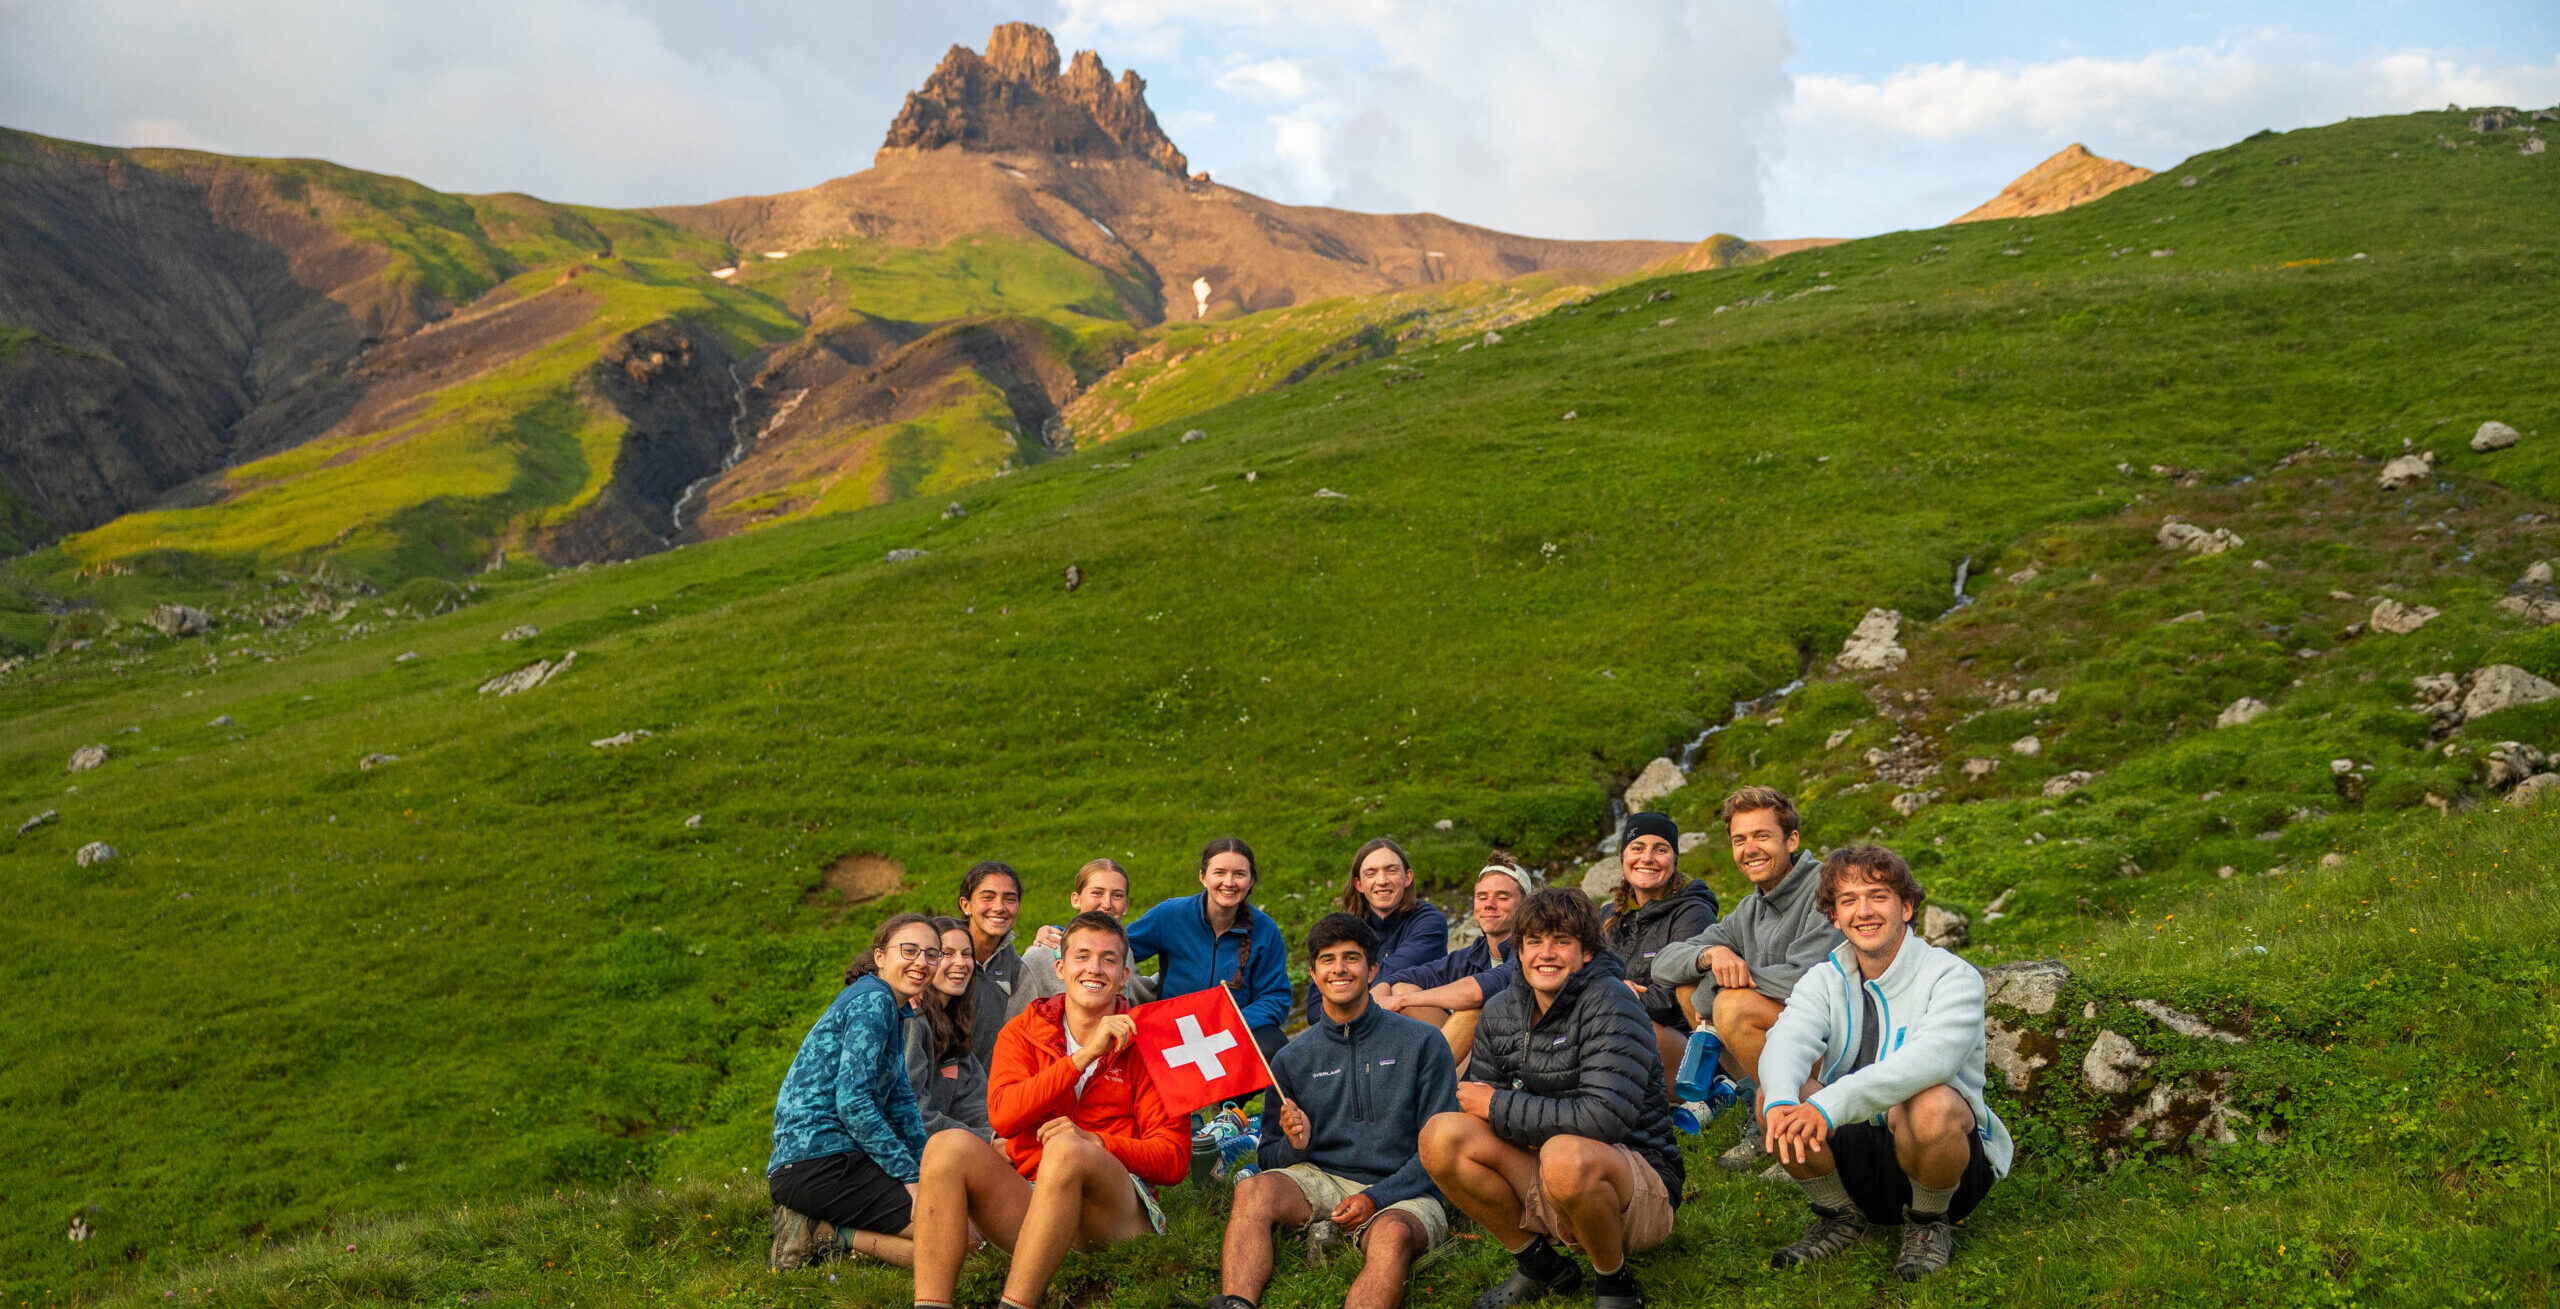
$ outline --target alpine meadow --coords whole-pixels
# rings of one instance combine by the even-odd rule
[[[1787,1182],[1713,1168],[1741,1115],[1685,1139],[1688,1185],[1671,1240],[1632,1264],[1656,1304],[2536,1305],[2560,1295],[2560,757],[2560,174],[2532,114],[2474,108],[2260,133],[2066,209],[1682,266],[1642,243],[1412,285],[1338,285],[1224,310],[1148,273],[964,214],[930,235],[783,239],[715,218],[452,196],[312,164],[116,162],[301,179],[331,236],[399,263],[368,331],[465,306],[520,340],[498,356],[421,331],[418,383],[314,439],[200,467],[79,520],[0,488],[0,777],[0,969],[1,1287],[19,1305],[906,1305],[908,1274],[871,1261],[769,1273],[764,1176],[777,1084],[875,924],[900,911],[949,912],[963,869],[999,857],[1024,872],[1024,926],[1063,921],[1073,870],[1097,854],[1125,863],[1137,905],[1188,892],[1203,840],[1245,835],[1293,957],[1365,838],[1394,836],[1454,923],[1487,856],[1508,853],[1552,885],[1606,887],[1621,796],[1641,774],[1697,845],[1680,868],[1737,900],[1716,804],[1744,783],[1795,795],[1810,849],[1879,839],[1911,859],[1945,944],[2037,985],[1995,989],[1991,1100],[2019,1147],[1945,1276],[1903,1285],[1880,1256],[1773,1274],[1803,1204]],[[1196,1305],[1215,1293],[1230,1188],[1199,1180],[1165,1191],[1169,1235],[1066,1260],[1053,1303]],[[1411,1304],[1461,1307],[1503,1274],[1504,1252],[1465,1224],[1414,1276]],[[649,444],[681,421],[663,389],[602,408],[587,396],[698,373],[704,467]],[[98,348],[0,322],[0,373],[106,366]],[[1355,1260],[1310,1268],[1283,1239],[1271,1309],[1341,1304]],[[965,1265],[960,1302],[993,1304],[1005,1261],[989,1249]],[[0,175],[66,145],[11,135]],[[832,427],[755,442],[832,403]]]

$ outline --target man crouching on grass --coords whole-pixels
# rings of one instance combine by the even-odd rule
[[[1587,1254],[1596,1274],[1595,1309],[1642,1309],[1641,1293],[1625,1262],[1628,1254],[1657,1246],[1669,1235],[1685,1177],[1651,1020],[1630,990],[1602,968],[1585,966],[1604,951],[1599,913],[1582,892],[1552,887],[1530,895],[1516,919],[1518,974],[1484,1006],[1468,1077],[1456,1090],[1460,1111],[1431,1118],[1420,1137],[1421,1159],[1441,1191],[1514,1255],[1518,1266],[1508,1279],[1475,1298],[1474,1309],[1506,1309],[1573,1288],[1583,1279],[1578,1264],[1548,1243],[1551,1236]]]
[[[988,1115],[1004,1151],[964,1129],[949,1129],[930,1137],[923,1154],[915,1217],[915,1304],[949,1307],[973,1229],[1012,1254],[1001,1305],[1022,1309],[1036,1307],[1068,1249],[1088,1252],[1165,1228],[1151,1186],[1176,1184],[1187,1175],[1191,1147],[1185,1121],[1165,1111],[1134,1043],[1135,1027],[1122,994],[1130,959],[1126,930],[1108,913],[1085,911],[1066,924],[1056,967],[1065,993],[1036,1000],[1001,1029],[989,1078]]]
[[[1221,1293],[1207,1309],[1252,1309],[1269,1282],[1274,1260],[1274,1224],[1308,1229],[1311,1257],[1319,1241],[1313,1223],[1323,1220],[1362,1250],[1364,1263],[1344,1302],[1346,1309],[1393,1309],[1402,1304],[1414,1260],[1447,1238],[1447,1220],[1436,1189],[1413,1149],[1422,1127],[1433,1115],[1456,1109],[1454,1060],[1439,1030],[1373,1004],[1368,993],[1378,972],[1379,935],[1358,917],[1337,912],[1318,921],[1308,936],[1311,977],[1322,1004],[1318,1019],[1270,1061],[1278,1093],[1266,1097],[1259,1161],[1268,1170],[1239,1182],[1224,1240]]]
[[[1802,1238],[1772,1255],[1772,1266],[1789,1267],[1825,1259],[1863,1240],[1871,1223],[1904,1227],[1896,1273],[1907,1282],[1944,1269],[1953,1255],[1953,1224],[1971,1211],[2012,1164],[2013,1139],[1985,1101],[1985,985],[1975,967],[1910,932],[1926,896],[1901,857],[1878,845],[1855,845],[1833,852],[1822,866],[1817,903],[1848,940],[1800,979],[1768,1037],[1759,1064],[1767,1147],[1810,1200],[1816,1217]]]

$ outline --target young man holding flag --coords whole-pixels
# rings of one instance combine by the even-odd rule
[[[1087,911],[1068,923],[1057,967],[1065,994],[1039,1000],[1003,1027],[990,1075],[988,1118],[1005,1151],[963,1129],[938,1132],[926,1144],[916,1203],[915,1304],[950,1306],[972,1227],[1013,1255],[1001,1303],[1014,1309],[1033,1309],[1068,1249],[1090,1252],[1164,1227],[1150,1187],[1183,1181],[1191,1153],[1183,1114],[1160,1101],[1149,1065],[1133,1049],[1138,1029],[1120,992],[1130,969],[1127,935],[1116,918]]]
[[[1266,1096],[1259,1161],[1267,1170],[1238,1183],[1223,1246],[1221,1295],[1211,1298],[1207,1309],[1253,1309],[1272,1276],[1275,1223],[1303,1229],[1322,1219],[1360,1246],[1365,1261],[1344,1302],[1346,1309],[1393,1309],[1402,1304],[1413,1262],[1447,1237],[1447,1219],[1436,1188],[1414,1150],[1422,1127],[1433,1115],[1457,1110],[1454,1061],[1438,1030],[1373,1005],[1368,992],[1378,972],[1379,935],[1358,917],[1338,912],[1317,922],[1308,939],[1311,976],[1322,1006],[1315,1024],[1292,1040],[1270,1064],[1278,1096]]]

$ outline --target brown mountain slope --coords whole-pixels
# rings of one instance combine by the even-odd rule
[[[2050,214],[2091,201],[2154,176],[2151,170],[2094,155],[2077,142],[2054,154],[2011,182],[1990,200],[1953,220],[1962,223]]]
[[[1636,272],[1684,252],[1681,242],[1556,241],[1505,234],[1428,214],[1380,215],[1280,204],[1182,172],[1183,158],[1156,126],[1134,74],[1113,83],[1092,52],[1081,52],[1063,75],[1051,37],[1037,27],[1015,24],[995,29],[987,57],[956,46],[903,112],[871,169],[799,192],[658,210],[660,216],[749,250],[802,249],[842,237],[931,246],[982,232],[1027,236],[1058,245],[1097,267],[1125,272],[1144,292],[1132,306],[1142,321],[1231,316],[1313,300],[1431,282],[1504,278],[1542,270],[1585,281]]]

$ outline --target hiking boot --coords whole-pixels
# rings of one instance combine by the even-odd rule
[[[769,1257],[769,1270],[779,1272],[814,1265],[823,1259],[835,1242],[832,1226],[783,1206],[775,1205],[770,1218],[771,1242]]]
[[[1507,1279],[1473,1299],[1471,1309],[1513,1309],[1551,1295],[1573,1291],[1582,1281],[1582,1272],[1579,1263],[1559,1256],[1560,1271],[1551,1278],[1542,1280],[1523,1269],[1515,1269]]]
[[[1949,1265],[1954,1245],[1953,1224],[1942,1214],[1924,1221],[1907,1207],[1903,1211],[1904,1223],[1901,1250],[1895,1264],[1895,1272],[1902,1281],[1911,1282],[1944,1270]]]
[[[1816,1220],[1797,1241],[1773,1253],[1770,1262],[1772,1267],[1784,1268],[1808,1264],[1830,1257],[1863,1241],[1868,1234],[1869,1225],[1862,1213],[1853,1207],[1845,1212],[1831,1213],[1815,1209]]]
[[[1756,1112],[1743,1121],[1740,1140],[1717,1157],[1716,1166],[1725,1171],[1739,1173],[1753,1171],[1768,1154],[1763,1127]]]

